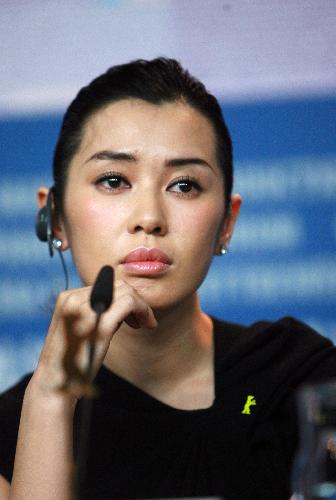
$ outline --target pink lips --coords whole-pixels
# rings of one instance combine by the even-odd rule
[[[156,275],[164,273],[168,270],[172,262],[168,255],[156,248],[149,249],[145,247],[139,247],[128,254],[123,261],[123,264],[126,271],[131,274],[144,275]]]

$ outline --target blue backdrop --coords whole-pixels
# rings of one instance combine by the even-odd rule
[[[336,167],[336,98],[331,98],[268,101],[223,105],[223,110],[233,138],[235,157],[235,191],[240,192],[244,200],[240,219],[228,256],[215,258],[208,276],[201,289],[201,299],[205,309],[216,316],[246,324],[259,319],[271,319],[290,314],[309,323],[325,335],[336,340],[335,300],[336,294]],[[0,120],[1,165],[0,196],[0,391],[12,383],[25,372],[33,368],[48,327],[54,296],[65,286],[61,266],[57,256],[50,260],[46,246],[37,240],[34,233],[34,223],[36,210],[35,191],[40,184],[51,185],[51,159],[62,116],[26,116]],[[73,270],[71,274],[71,287],[79,284]],[[71,256],[67,255],[68,266],[72,269]]]

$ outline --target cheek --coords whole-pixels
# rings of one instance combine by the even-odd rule
[[[99,210],[91,203],[87,203],[83,204],[79,204],[68,211],[69,231],[71,241],[70,242],[71,246],[76,245],[76,241],[78,237],[84,238],[86,237],[92,236],[92,230],[97,232],[97,224],[101,223],[99,214]]]
[[[68,219],[72,227],[76,229],[85,229],[95,231],[99,231],[100,229],[108,226],[113,227],[114,223],[120,216],[120,207],[115,202],[111,208],[111,203],[102,203],[101,200],[93,198],[85,197],[85,199],[80,200],[72,205],[68,211]]]
[[[184,244],[190,247],[204,259],[206,252],[213,252],[215,245],[217,241],[223,215],[223,208],[217,203],[210,202],[200,205],[194,207],[193,210],[180,211],[179,224],[179,231],[183,238]]]
[[[84,200],[73,201],[72,205],[68,207],[67,217],[66,232],[72,255],[79,275],[85,285],[91,285],[95,279],[100,268],[106,264],[113,265],[113,261],[112,256],[117,253],[115,247],[118,241],[120,214],[103,204],[95,201],[86,199],[84,204]]]
[[[203,282],[207,274],[215,253],[217,241],[223,213],[219,204],[215,204],[210,202],[203,205],[195,206],[193,210],[181,210],[178,224],[178,228],[176,236],[174,240],[179,249],[178,254],[179,261],[178,262],[179,275],[183,277],[183,281],[175,282],[175,287],[178,284],[188,293],[196,291]]]
[[[113,210],[105,204],[96,202],[95,200],[87,200],[82,202],[79,200],[68,209],[67,217],[68,223],[67,234],[69,238],[69,242],[72,247],[76,247],[80,243],[84,241],[89,243],[90,247],[95,241],[99,241],[107,235],[105,234],[110,234],[117,230],[119,220],[121,219],[120,208],[114,206]]]

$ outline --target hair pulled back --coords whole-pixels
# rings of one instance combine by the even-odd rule
[[[53,169],[55,202],[59,212],[63,213],[63,204],[68,168],[73,157],[79,149],[85,125],[91,116],[100,109],[113,102],[124,99],[131,98],[141,99],[153,104],[159,104],[181,100],[193,107],[208,119],[214,128],[217,142],[216,147],[216,152],[219,164],[222,170],[225,190],[225,209],[229,207],[233,181],[232,148],[230,136],[219,105],[215,97],[209,93],[201,82],[189,74],[176,60],[161,57],[149,61],[141,59],[125,64],[113,66],[104,73],[96,78],[87,86],[82,88],[70,105],[64,116],[58,141],[54,152]]]

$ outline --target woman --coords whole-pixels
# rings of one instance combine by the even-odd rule
[[[81,91],[67,110],[54,157],[54,187],[38,189],[39,207],[46,206],[48,195],[53,207],[53,237],[63,252],[70,248],[84,287],[59,294],[48,333],[36,370],[0,398],[0,499],[72,499],[74,467],[80,442],[78,432],[81,410],[80,398],[86,386],[70,383],[85,371],[87,342],[95,343],[94,375],[99,397],[94,400],[86,479],[81,498],[153,498],[219,495],[229,499],[289,498],[290,471],[297,440],[293,392],[301,382],[335,375],[335,351],[331,343],[302,324],[289,318],[273,323],[260,322],[247,328],[215,320],[200,309],[197,293],[214,255],[225,254],[241,205],[240,195],[232,195],[232,162],[231,141],[216,99],[175,61],[161,58],[113,67]],[[100,269],[106,264],[113,267],[115,276],[113,304],[102,316],[98,326],[89,302],[92,285]]]

